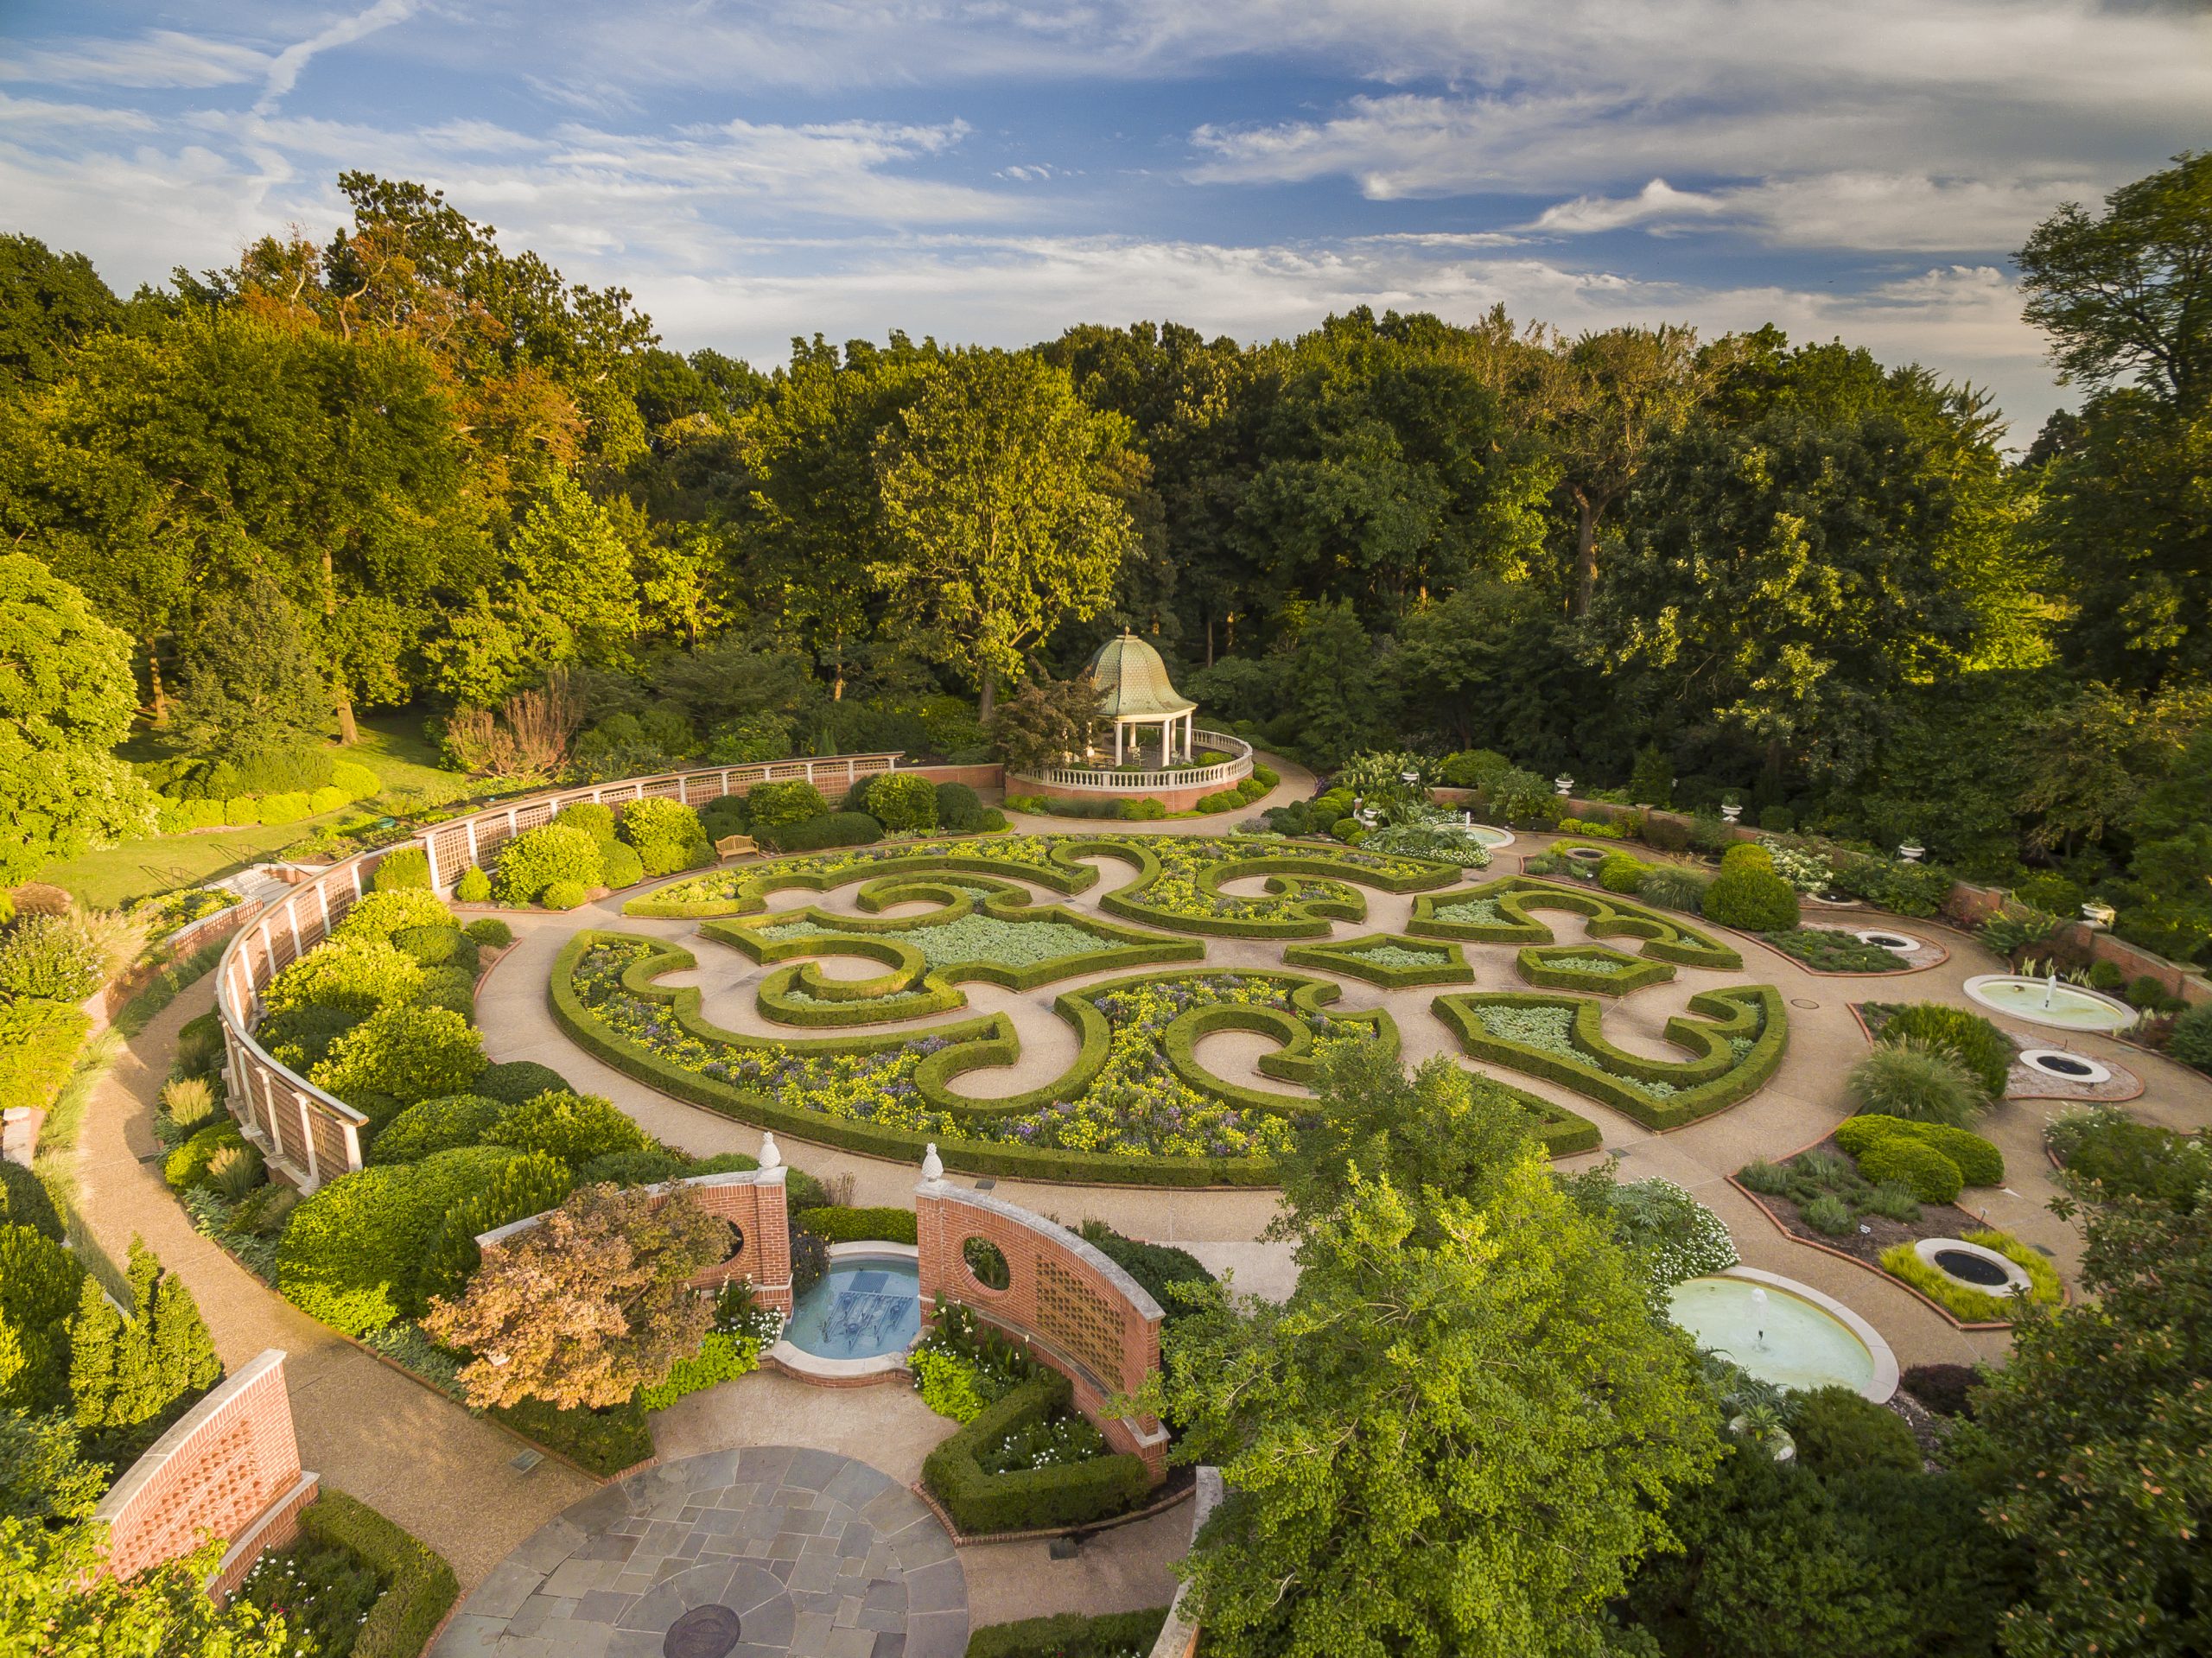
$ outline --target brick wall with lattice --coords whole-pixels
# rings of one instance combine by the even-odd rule
[[[219,1590],[234,1586],[264,1548],[287,1547],[297,1535],[297,1513],[315,1494],[316,1476],[302,1470],[283,1375],[283,1353],[270,1349],[221,1384],[171,1428],[116,1482],[93,1516],[109,1527],[106,1569],[124,1578],[191,1551],[209,1533],[232,1544],[216,1579]]]
[[[918,1288],[925,1309],[939,1298],[969,1307],[981,1318],[1028,1345],[1033,1354],[1071,1378],[1075,1406],[1096,1422],[1115,1449],[1141,1456],[1158,1479],[1165,1474],[1166,1436],[1155,1419],[1109,1417],[1105,1408],[1112,1397],[1134,1392],[1159,1365],[1161,1308],[1128,1274],[1076,1234],[1015,1204],[938,1180],[924,1180],[916,1195]]]

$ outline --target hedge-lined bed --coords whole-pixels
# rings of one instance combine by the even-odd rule
[[[962,1532],[971,1535],[1074,1526],[1121,1513],[1137,1505],[1152,1488],[1143,1460],[1127,1452],[1089,1457],[1081,1460],[995,1472],[985,1470],[978,1458],[1025,1428],[1071,1413],[1071,1383],[1057,1371],[1040,1369],[1037,1374],[984,1408],[928,1455],[922,1478]]]
[[[1061,994],[1054,1007],[1081,1034],[1080,1053],[1067,1072],[1047,1085],[1002,1099],[966,1099],[948,1085],[964,1071],[1014,1063],[1021,1049],[1011,1021],[999,1015],[914,1032],[774,1040],[722,1031],[702,1019],[697,989],[658,986],[659,976],[696,964],[689,950],[661,940],[589,930],[572,937],[556,962],[549,993],[555,1017],[586,1050],[668,1094],[797,1137],[909,1161],[933,1140],[949,1165],[973,1172],[1048,1179],[1184,1185],[1266,1184],[1302,1099],[1226,1083],[1198,1065],[1194,1045],[1211,1030],[1261,1030],[1286,1044],[1260,1063],[1265,1074],[1296,1083],[1309,1079],[1327,1039],[1370,1034],[1396,1046],[1397,1029],[1383,1012],[1332,1015],[1324,1007],[1342,993],[1336,984],[1287,974],[1177,969],[1134,976]]]
[[[376,1575],[382,1590],[358,1627],[352,1646],[352,1658],[416,1658],[459,1596],[456,1578],[446,1560],[372,1508],[326,1485],[300,1515],[301,1530],[310,1543],[346,1550]]]
[[[1284,950],[1285,963],[1344,974],[1387,988],[1407,988],[1472,982],[1476,976],[1459,944],[1414,938],[1404,934],[1381,932],[1323,944],[1292,944]]]
[[[1144,1610],[1096,1615],[1060,1614],[978,1628],[970,1634],[965,1658],[1126,1658],[1126,1655],[1150,1653],[1171,1610],[1166,1605]]]
[[[1740,953],[1677,918],[1611,893],[1575,889],[1524,877],[1508,877],[1445,897],[1425,895],[1416,898],[1408,931],[1415,937],[1489,943],[1539,946],[1554,943],[1554,933],[1531,912],[1546,908],[1587,917],[1587,932],[1593,937],[1627,937],[1643,940],[1642,958],[1695,968],[1735,970],[1744,966]]]
[[[1601,1002],[1580,996],[1526,993],[1467,993],[1438,997],[1432,1007],[1470,1055],[1547,1077],[1619,1110],[1649,1129],[1677,1128],[1742,1101],[1764,1083],[1778,1064],[1787,1042],[1787,1014],[1779,992],[1772,987],[1749,985],[1702,992],[1690,999],[1689,1010],[1703,1018],[1675,1015],[1663,1027],[1666,1038],[1695,1054],[1689,1061],[1656,1060],[1624,1051],[1604,1038]]]
[[[1528,983],[1548,988],[1618,996],[1649,985],[1672,981],[1677,969],[1670,962],[1645,960],[1602,944],[1527,946],[1517,951],[1516,966],[1520,976]]]
[[[1101,896],[1100,907],[1125,919],[1217,936],[1287,938],[1325,937],[1332,920],[1363,918],[1365,902],[1349,882],[1399,893],[1426,892],[1454,884],[1463,873],[1454,866],[1428,860],[1315,844],[1289,848],[1281,840],[1116,835],[1006,835],[976,839],[932,839],[845,848],[727,870],[681,881],[630,900],[624,913],[639,916],[699,918],[758,914],[768,893],[793,888],[824,891],[864,876],[955,872],[1014,877],[1071,894],[1096,886],[1100,873],[1084,859],[1112,858],[1135,866],[1135,878]],[[1235,897],[1220,890],[1225,882],[1268,877],[1266,894]]]

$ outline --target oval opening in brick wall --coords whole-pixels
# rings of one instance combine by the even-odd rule
[[[961,1254],[970,1276],[982,1287],[991,1292],[1003,1292],[1009,1287],[1011,1280],[1010,1267],[1005,1255],[999,1247],[986,1238],[970,1236],[962,1242]]]

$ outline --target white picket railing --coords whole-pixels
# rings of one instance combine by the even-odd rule
[[[1251,775],[1253,746],[1231,734],[1195,729],[1191,735],[1193,752],[1205,748],[1228,753],[1229,759],[1211,765],[1142,770],[1067,766],[1045,767],[1020,773],[1020,778],[1059,788],[1108,793],[1154,791],[1166,789],[1220,788]]]

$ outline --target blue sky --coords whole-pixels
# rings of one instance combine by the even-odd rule
[[[1841,338],[1995,390],[2022,440],[2063,400],[2020,319],[2008,253],[2058,201],[2094,199],[2181,149],[2212,145],[2212,9],[2078,0],[1656,0],[1645,4],[1476,0],[374,0],[323,5],[234,0],[150,5],[10,0],[0,10],[0,224],[89,254],[118,289],[228,261],[246,239],[296,224],[320,240],[344,215],[333,181],[347,167],[422,180],[580,280],[629,285],[677,350],[710,345],[771,365],[797,333],[1027,343],[1073,323],[1167,317],[1248,339],[1293,334],[1357,302],[1472,319],[1495,304],[1567,330],[1672,319],[1714,333],[1773,321],[1800,339]]]

